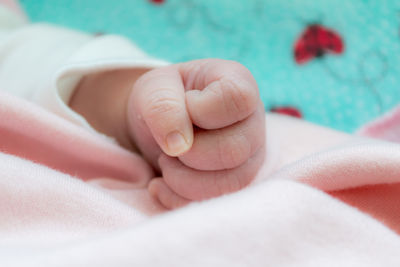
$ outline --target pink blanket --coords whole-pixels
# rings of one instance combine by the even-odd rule
[[[1,93],[0,101],[0,266],[226,266],[383,266],[400,266],[400,196],[400,145],[393,143],[351,136],[278,115],[267,115],[267,161],[252,185],[237,193],[191,205],[175,211],[166,211],[148,195],[145,186],[153,174],[142,159],[118,146],[109,138],[91,133],[23,100]],[[391,126],[385,125],[386,132],[400,125],[399,115],[393,115]],[[379,122],[363,129],[364,134],[376,133]]]
[[[191,205],[175,211],[166,211],[148,195],[145,186],[153,174],[142,159],[122,149],[109,138],[88,132],[32,104],[0,92],[0,266],[249,266],[400,266],[400,146],[393,142],[400,142],[400,107],[382,118],[364,127],[358,134],[388,140],[392,143],[348,135],[285,117],[267,115],[267,160],[252,185],[237,193]],[[0,0],[6,4],[20,12],[14,0]]]

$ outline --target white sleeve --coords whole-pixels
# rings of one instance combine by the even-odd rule
[[[0,89],[34,102],[68,120],[92,130],[92,128],[83,117],[69,108],[68,104],[71,96],[76,86],[84,75],[100,71],[123,68],[152,68],[167,65],[167,62],[152,58],[147,55],[127,39],[120,36],[110,35],[96,36],[46,24],[25,24],[5,9],[0,6]]]

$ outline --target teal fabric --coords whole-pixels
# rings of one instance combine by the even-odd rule
[[[197,58],[214,57],[236,60],[248,67],[257,79],[266,109],[278,106],[289,106],[299,108],[306,120],[350,132],[396,105],[400,99],[400,40],[399,36],[400,14],[400,1],[382,0],[357,0],[352,1],[324,0],[235,0],[165,0],[158,4],[148,0],[20,0],[32,21],[45,21],[91,32],[101,32],[127,35],[149,54],[175,62]],[[327,54],[321,59],[316,58],[302,65],[296,64],[293,54],[294,44],[310,23],[318,23],[337,32],[345,43],[344,54],[336,55]]]

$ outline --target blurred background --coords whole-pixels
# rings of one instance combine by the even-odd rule
[[[215,57],[239,61],[251,70],[257,80],[266,110],[289,114],[322,125],[349,132],[353,132],[363,124],[380,115],[400,102],[400,1],[382,0],[358,0],[348,1],[326,0],[235,0],[116,0],[20,0],[31,21],[53,23],[92,33],[120,34],[128,37],[150,55],[174,62],[210,57]]]

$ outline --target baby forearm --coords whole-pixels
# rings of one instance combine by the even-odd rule
[[[83,116],[94,129],[116,139],[120,145],[130,150],[137,151],[136,145],[132,141],[128,133],[126,121],[126,108],[129,95],[136,80],[148,70],[144,69],[127,69],[125,70],[116,70],[93,74],[87,76],[83,78],[75,90],[69,104],[72,109]]]

